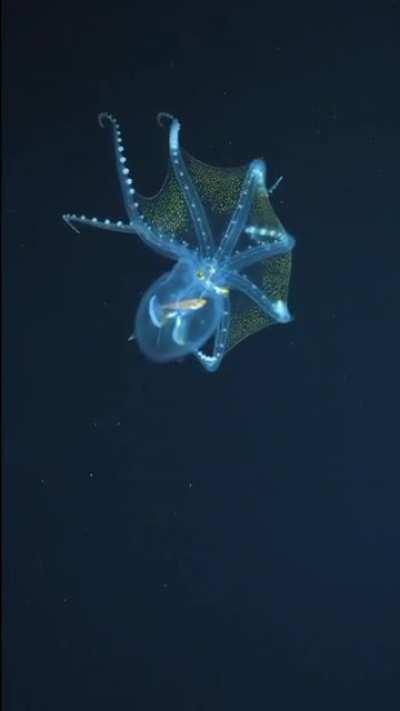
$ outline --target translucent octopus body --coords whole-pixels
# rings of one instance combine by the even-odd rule
[[[153,250],[177,262],[173,268],[158,279],[143,296],[137,312],[134,333],[140,348],[151,360],[162,362],[180,359],[192,353],[208,371],[216,371],[226,353],[244,338],[273,323],[285,323],[291,320],[287,305],[287,296],[290,273],[290,255],[295,240],[285,231],[272,208],[269,196],[280,180],[268,191],[266,187],[264,161],[259,159],[239,168],[218,168],[201,163],[180,148],[179,141],[180,123],[168,114],[159,114],[159,120],[168,119],[170,123],[169,133],[170,171],[159,193],[152,198],[145,198],[136,193],[124,153],[119,124],[111,114],[101,114],[98,119],[103,127],[105,119],[111,123],[117,170],[128,222],[105,220],[72,214],[64,215],[64,219],[71,227],[88,225],[108,230],[138,235]],[[207,354],[203,347],[212,340],[211,351]]]

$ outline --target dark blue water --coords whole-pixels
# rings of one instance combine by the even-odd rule
[[[5,711],[157,711],[161,708],[176,711],[399,708],[400,632],[398,400],[399,324],[398,232],[399,100],[398,2],[340,8],[269,3],[247,8],[232,3],[168,4],[31,3],[23,0],[6,8],[5,131],[5,198],[3,202],[5,404],[4,531],[4,640]],[[296,319],[291,324],[261,331],[231,351],[216,374],[208,374],[192,359],[169,365],[150,364],[128,339],[141,295],[166,268],[165,261],[133,238],[87,229],[76,236],[60,219],[68,210],[115,219],[124,218],[108,135],[97,127],[98,111],[113,111],[123,126],[127,153],[139,191],[151,195],[161,186],[167,159],[166,137],[154,120],[160,110],[180,116],[184,147],[206,163],[229,167],[263,155],[272,179],[285,175],[272,200],[283,224],[296,239],[289,304]]]

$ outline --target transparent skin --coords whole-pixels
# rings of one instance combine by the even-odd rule
[[[142,350],[151,360],[162,362],[178,359],[196,351],[213,335],[220,320],[224,305],[222,296],[211,290],[206,291],[202,282],[196,275],[199,268],[195,262],[181,260],[170,272],[158,279],[148,290],[140,302],[136,317],[135,334]]]
[[[125,157],[119,125],[111,114],[100,114],[99,119],[101,125],[106,121],[111,122],[117,170],[128,222],[104,220],[71,214],[64,215],[64,220],[78,232],[76,225],[97,227],[103,229],[137,235],[151,248],[176,263],[172,269],[164,274],[150,287],[142,298],[136,315],[134,336],[142,352],[154,362],[169,362],[193,354],[208,372],[217,370],[225,354],[242,340],[261,329],[274,323],[286,323],[291,320],[287,305],[293,239],[284,229],[272,208],[269,197],[280,180],[268,191],[265,182],[265,163],[259,159],[239,168],[219,168],[201,163],[179,148],[179,121],[168,114],[159,114],[159,120],[166,119],[170,122],[169,143],[171,168],[159,193],[152,198],[144,198],[135,191]],[[204,352],[203,347],[212,340],[211,353]]]

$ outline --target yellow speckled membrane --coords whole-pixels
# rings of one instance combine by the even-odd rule
[[[246,296],[236,291],[230,291],[231,303],[231,317],[227,347],[227,352],[247,337],[266,327],[276,324],[275,320],[265,314]],[[286,304],[287,301],[291,267],[291,252],[262,261],[256,265],[253,271],[248,269],[248,274],[253,274],[256,268],[260,271],[261,285],[260,287],[268,297],[274,300],[282,299]],[[250,277],[255,280],[254,276]]]
[[[217,246],[223,235],[233,211],[238,201],[242,184],[248,169],[248,165],[232,168],[221,168],[204,164],[183,150],[184,161],[203,206]],[[172,236],[180,242],[185,242],[193,249],[198,246],[188,211],[179,185],[171,170],[160,191],[154,197],[148,198],[137,196],[140,208],[146,220],[158,230],[164,233],[166,240]],[[291,252],[270,258],[266,258],[243,271],[265,294],[270,300],[287,302],[291,267]],[[227,348],[229,350],[246,338],[260,330],[275,323],[273,319],[265,315],[249,298],[231,289],[230,293],[231,307],[231,318]],[[248,221],[251,225],[271,231],[284,232],[284,229],[272,207],[266,189],[261,186],[255,193],[249,214]],[[248,236],[243,232],[235,249],[240,251],[253,243]],[[270,242],[274,239],[267,235],[263,238],[258,237],[257,242]]]

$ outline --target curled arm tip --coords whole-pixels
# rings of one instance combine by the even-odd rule
[[[157,115],[157,122],[160,127],[163,127],[163,120],[167,119],[167,120],[172,122],[176,119],[175,118],[174,116],[167,112],[159,112]]]
[[[108,120],[112,125],[116,126],[117,125],[117,121],[115,117],[110,113],[108,112],[100,112],[98,115],[98,121],[101,128],[105,128],[105,124]]]
[[[63,214],[65,215],[62,215],[62,218],[67,225],[75,232],[78,234],[80,234],[80,232],[78,228],[72,223],[72,216],[67,214]]]

